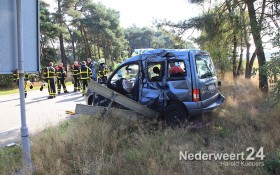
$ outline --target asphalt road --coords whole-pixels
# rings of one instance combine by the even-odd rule
[[[59,94],[56,98],[52,99],[47,99],[48,95],[47,88],[44,87],[43,91],[36,90],[32,91],[28,91],[27,99],[25,97],[26,110],[26,114],[27,124],[29,131],[30,135],[42,130],[47,127],[55,125],[63,121],[71,116],[66,114],[66,110],[74,111],[76,104],[85,104],[84,98],[82,96],[81,92],[73,92],[73,86],[67,86],[69,93],[63,93]],[[19,141],[20,139],[21,116],[20,109],[20,101],[19,94],[13,94],[7,95],[0,96],[0,148],[7,144],[15,141]]]

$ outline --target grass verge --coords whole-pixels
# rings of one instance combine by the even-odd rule
[[[17,146],[13,146],[15,147],[4,148],[0,149],[0,174],[10,174],[17,171],[21,168],[21,160],[22,156],[21,151],[21,147]]]
[[[69,120],[56,127],[50,128],[31,138],[32,142],[32,158],[35,174],[140,174],[164,175],[175,174],[192,174],[196,175],[205,174],[259,174],[263,175],[268,174],[280,174],[280,132],[279,128],[280,124],[280,108],[271,108],[267,100],[267,96],[262,94],[257,88],[254,82],[240,79],[236,82],[227,77],[222,83],[222,92],[226,97],[224,104],[212,112],[212,114],[203,116],[201,120],[195,120],[187,123],[186,127],[178,128],[174,129],[170,128],[163,128],[161,124],[157,122],[123,120],[120,116],[115,116],[108,115],[103,121],[94,117],[82,116],[78,118]],[[247,161],[242,165],[237,166],[224,164],[229,161],[192,161],[180,160],[180,151],[192,153],[239,153],[243,152],[248,156],[247,147],[252,147],[256,150],[263,146],[265,158],[265,160]],[[18,164],[7,165],[6,163],[0,170],[0,174],[6,174],[18,168]]]

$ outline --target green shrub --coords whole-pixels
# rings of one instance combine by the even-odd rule
[[[17,87],[16,83],[13,82],[13,75],[11,74],[7,74],[9,75],[3,74],[5,75],[0,75],[0,90],[4,90],[15,89]]]
[[[280,149],[277,149],[277,151],[270,154],[269,154],[265,160],[265,168],[270,172],[276,174],[280,174]]]
[[[263,66],[259,68],[260,72],[267,75],[268,79],[269,86],[272,82],[272,84],[275,84],[275,88],[272,88],[273,92],[271,100],[274,105],[279,103],[280,101],[280,52],[276,52],[278,53],[273,53],[271,56],[271,60],[269,61]]]

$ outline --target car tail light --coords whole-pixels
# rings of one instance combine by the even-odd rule
[[[192,93],[193,99],[194,102],[198,102],[200,99],[200,90],[198,89],[193,89]]]

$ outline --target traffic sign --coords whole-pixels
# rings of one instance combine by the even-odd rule
[[[17,20],[17,0],[0,0],[0,74],[11,74],[14,70],[19,68],[18,61],[18,38],[17,33],[18,29]],[[29,73],[33,73],[38,72],[40,68],[39,47],[39,0],[24,0],[22,4],[22,28],[23,34],[22,38],[23,46],[22,55],[24,59],[24,71]]]

